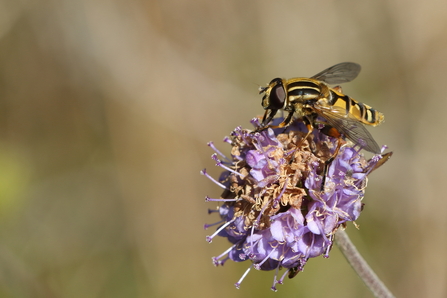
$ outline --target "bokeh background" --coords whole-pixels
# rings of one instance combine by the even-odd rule
[[[269,290],[274,273],[252,271],[237,291],[233,285],[248,267],[248,263],[227,263],[224,267],[214,268],[210,260],[230,246],[223,238],[206,243],[203,224],[217,221],[217,217],[206,213],[216,204],[203,202],[205,195],[218,196],[221,190],[198,173],[204,167],[216,177],[220,172],[209,157],[213,153],[206,143],[212,140],[227,154],[230,147],[220,142],[236,126],[250,127],[249,119],[263,113],[257,89],[275,77],[311,76],[337,62],[352,61],[362,64],[362,73],[356,80],[343,86],[345,93],[382,111],[386,117],[385,124],[370,130],[379,144],[387,144],[395,154],[383,168],[371,175],[365,199],[366,207],[358,222],[360,231],[350,224],[347,232],[376,272],[398,297],[447,297],[447,200],[445,182],[447,165],[446,138],[447,2],[440,0],[311,1],[221,0],[206,1],[140,0],[0,0],[0,297],[349,297],[373,297],[334,246],[329,259],[317,258],[309,261],[304,272],[278,288],[278,294]]]

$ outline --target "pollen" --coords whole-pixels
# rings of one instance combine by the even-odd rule
[[[347,222],[356,220],[363,209],[363,200],[367,179],[367,174],[381,166],[382,155],[377,155],[368,162],[358,150],[347,143],[336,153],[337,139],[331,138],[315,129],[308,136],[305,124],[300,121],[295,121],[286,129],[269,129],[257,132],[239,127],[234,130],[229,138],[225,138],[226,142],[231,144],[231,157],[225,156],[213,146],[209,145],[216,153],[213,158],[224,171],[218,180],[209,177],[204,169],[203,174],[224,189],[218,200],[207,197],[207,201],[217,202],[221,204],[216,210],[221,218],[220,225],[214,234],[206,237],[208,242],[219,236],[227,238],[232,245],[225,253],[213,259],[213,263],[218,265],[230,260],[240,262],[248,260],[252,263],[244,275],[237,283],[238,288],[246,274],[253,268],[260,270],[276,270],[272,290],[277,283],[282,283],[285,276],[293,277],[303,269],[308,259],[322,255],[327,257],[332,246],[333,238],[337,229],[345,227]],[[278,280],[278,271],[283,268],[287,270]],[[329,159],[331,162],[326,173],[325,164]],[[260,122],[252,121],[256,129]],[[282,117],[274,120],[281,122]],[[222,161],[216,157],[222,157]]]

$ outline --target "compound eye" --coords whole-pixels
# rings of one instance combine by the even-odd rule
[[[269,108],[274,109],[279,109],[283,108],[286,97],[286,94],[282,81],[280,81],[271,89],[270,94]]]

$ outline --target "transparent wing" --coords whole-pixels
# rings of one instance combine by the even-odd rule
[[[356,78],[360,72],[361,68],[360,64],[349,62],[343,62],[326,69],[310,78],[325,82],[329,84],[339,84],[349,82]]]
[[[314,107],[315,112],[326,120],[328,124],[336,129],[347,138],[357,145],[368,151],[376,154],[380,154],[380,148],[372,136],[360,121],[356,118],[348,113],[346,115],[346,110],[337,107],[323,108]]]

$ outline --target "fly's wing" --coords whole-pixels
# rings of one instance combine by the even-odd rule
[[[360,72],[361,68],[359,64],[351,62],[343,62],[326,69],[310,78],[325,82],[329,84],[339,84],[349,82],[356,78]]]
[[[345,109],[340,108],[332,106],[334,107],[314,107],[314,111],[319,115],[325,119],[329,125],[336,129],[347,138],[355,144],[368,151],[376,154],[380,154],[381,152],[380,148],[372,136],[364,126],[358,119],[348,113],[347,114]]]

